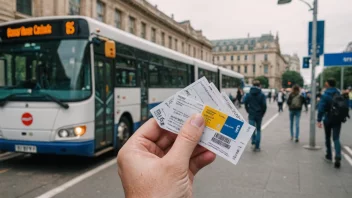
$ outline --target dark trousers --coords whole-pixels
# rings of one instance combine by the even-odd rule
[[[325,137],[326,153],[326,157],[331,159],[332,158],[331,141],[331,134],[334,143],[335,153],[335,158],[336,160],[340,160],[341,158],[341,152],[340,137],[341,123],[339,124],[332,124],[328,122],[324,122]]]
[[[282,111],[283,113],[283,102],[278,102],[279,112]]]
[[[260,148],[261,134],[261,130],[262,118],[260,117],[249,117],[249,124],[255,127],[256,127],[256,131],[253,133],[252,138],[252,144],[256,145],[255,146],[255,148],[259,149]]]

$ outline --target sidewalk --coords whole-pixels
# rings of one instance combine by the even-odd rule
[[[332,197],[336,198],[341,197],[352,197],[352,168],[343,158],[341,170],[335,169],[332,164],[326,163],[323,159],[325,151],[323,139],[324,135],[323,129],[317,129],[316,134],[316,139],[317,145],[322,146],[322,150],[312,151],[303,148],[309,141],[309,113],[302,112],[301,121],[301,134],[299,143],[290,142],[288,111],[286,108],[285,112],[281,113],[262,133],[262,151],[259,153],[253,153],[249,144],[238,165],[234,166],[219,158],[209,167],[201,171],[195,181],[195,197],[229,197],[236,198],[263,197],[267,198],[272,197],[282,198],[287,197],[302,197],[306,198],[311,197],[327,198]]]

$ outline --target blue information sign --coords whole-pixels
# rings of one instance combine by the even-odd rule
[[[310,66],[310,57],[303,57],[303,66],[302,64],[303,69],[308,69]]]
[[[352,53],[333,53],[331,54],[324,54],[324,65],[325,67],[338,66],[352,66]]]
[[[317,21],[317,57],[324,54],[324,38],[325,32],[324,34],[325,28],[325,21]],[[309,22],[309,31],[308,36],[309,34],[308,43],[308,54],[311,55],[312,53],[312,22]]]

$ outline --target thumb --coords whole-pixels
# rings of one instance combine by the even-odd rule
[[[202,135],[204,128],[204,119],[201,114],[195,114],[186,121],[176,139],[172,147],[169,151],[166,156],[166,158],[168,158],[172,161],[176,161],[182,164],[186,163],[188,167],[190,158]]]

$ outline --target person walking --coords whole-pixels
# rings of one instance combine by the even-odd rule
[[[322,120],[324,124],[325,138],[326,151],[325,160],[332,163],[331,138],[331,134],[334,143],[335,153],[335,165],[334,163],[335,168],[340,168],[341,164],[341,153],[340,136],[340,132],[342,123],[346,121],[348,114],[349,110],[345,99],[341,95],[339,90],[335,87],[336,83],[335,79],[328,79],[325,83],[326,89],[320,101],[318,110],[317,125],[319,129],[323,127]]]
[[[280,90],[277,95],[277,99],[279,110],[277,111],[282,112],[283,112],[283,105],[285,98],[285,96],[283,90]]]
[[[295,143],[299,142],[300,122],[300,118],[303,104],[305,107],[306,113],[308,110],[307,105],[305,97],[301,94],[300,93],[300,88],[298,85],[294,85],[296,86],[293,86],[292,92],[289,96],[287,102],[287,103],[289,107],[290,129],[291,139],[292,141],[294,138],[294,121],[296,125]]]
[[[253,133],[252,138],[252,145],[255,145],[254,149],[255,153],[260,151],[261,131],[261,126],[262,120],[266,112],[267,108],[266,101],[266,97],[261,90],[261,88],[260,81],[254,79],[253,83],[253,87],[251,87],[250,91],[246,96],[244,99],[245,108],[248,114],[248,116],[249,124],[256,127],[256,131]]]
[[[272,95],[271,91],[269,91],[268,95],[269,103],[271,103]]]
[[[236,100],[239,102],[237,103],[239,108],[241,108],[242,94],[242,92],[240,88],[239,87],[237,91]]]

